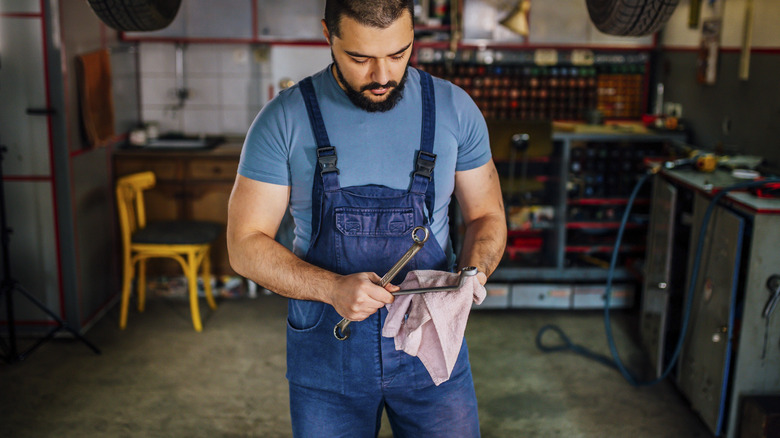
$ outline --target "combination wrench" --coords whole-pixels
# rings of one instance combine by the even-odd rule
[[[424,244],[428,239],[429,235],[428,229],[424,227],[419,226],[412,229],[412,236],[414,243],[404,255],[400,258],[380,280],[379,286],[383,287],[390,283],[394,278],[422,248]],[[350,331],[348,327],[351,321],[344,317],[340,322],[335,325],[333,332],[336,339],[343,341],[349,337]],[[417,236],[418,231],[424,232],[423,239]]]
[[[402,290],[392,293],[392,295],[396,296],[434,292],[449,292],[459,290],[464,284],[467,278],[477,275],[478,271],[477,267],[469,266],[462,269],[457,282],[455,285],[422,288],[418,288]]]

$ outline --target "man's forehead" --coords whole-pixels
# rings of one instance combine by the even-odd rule
[[[413,43],[414,31],[407,13],[385,29],[362,24],[349,17],[342,17],[340,25],[340,36],[332,36],[332,43],[340,45],[340,49],[350,54],[372,57],[392,56],[403,52]]]
[[[340,28],[344,26],[345,24],[358,26],[365,29],[382,30],[394,26],[400,26],[406,24],[407,29],[413,30],[413,19],[408,10],[404,9],[396,19],[386,27],[380,27],[361,23],[359,20],[345,13],[341,14],[338,21]]]

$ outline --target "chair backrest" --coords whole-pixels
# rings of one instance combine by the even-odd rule
[[[136,230],[146,227],[146,218],[143,194],[144,190],[154,187],[156,181],[155,174],[150,171],[146,171],[125,176],[118,179],[116,186],[116,195],[121,236],[124,250],[129,252],[131,237]]]

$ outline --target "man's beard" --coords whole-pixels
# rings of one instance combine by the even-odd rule
[[[339,80],[344,87],[348,97],[353,104],[362,109],[369,112],[384,112],[388,111],[396,106],[403,96],[403,92],[407,76],[407,68],[404,69],[404,73],[399,83],[391,80],[385,84],[381,84],[373,82],[361,87],[359,91],[355,89],[346,81],[332,53],[335,68]],[[383,88],[389,89],[386,99],[377,102],[373,101],[364,95],[362,91]]]

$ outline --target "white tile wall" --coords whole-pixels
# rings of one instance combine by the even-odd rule
[[[222,119],[222,126],[225,132],[241,132],[245,133],[259,111],[260,110],[242,109],[224,109],[221,111]]]
[[[212,108],[189,108],[183,111],[183,130],[185,133],[198,135],[207,134],[218,134],[224,132],[222,128],[222,117],[221,110],[217,107]]]
[[[323,69],[332,62],[331,52],[329,46],[272,46],[270,53],[271,80],[274,87],[275,93],[280,91],[279,82],[284,79],[289,79],[296,82]]]
[[[246,108],[251,106],[256,107],[260,105],[259,85],[257,81],[250,76],[237,75],[235,76],[223,76],[219,82],[220,90],[220,104],[226,107],[234,108],[237,107]]]
[[[229,46],[219,45],[200,45],[190,44],[185,46],[184,59],[185,70],[192,77],[205,77],[218,76],[222,70],[221,65],[222,60],[221,51],[230,50]]]
[[[145,43],[140,45],[140,69],[143,75],[155,76],[156,75],[174,75],[175,71],[175,46],[172,44],[147,44]]]
[[[184,84],[189,91],[189,96],[186,105],[198,107],[218,107],[220,103],[220,86],[221,80],[217,73],[212,76],[197,76],[193,75],[189,77],[188,76]]]
[[[189,91],[189,97],[180,108],[176,94],[175,43],[143,43],[139,44],[140,56],[141,111],[144,122],[157,121],[162,133],[170,131],[182,132],[189,135],[244,135],[257,113],[268,100],[271,81],[270,57],[264,55],[268,51],[248,44],[187,44],[184,49],[184,74],[185,86]]]
[[[160,133],[173,132],[183,132],[183,120],[182,111],[175,111],[167,109],[163,106],[153,107],[155,106],[147,106],[142,109],[142,116],[145,121],[156,121],[159,125]]]
[[[141,102],[142,106],[161,106],[172,105],[176,102],[175,95],[176,82],[174,76],[144,76],[142,71],[141,88]]]
[[[220,51],[220,61],[221,73],[227,75],[231,74],[244,75],[250,75],[252,72],[252,65],[255,61],[252,49],[250,46],[233,46]]]

